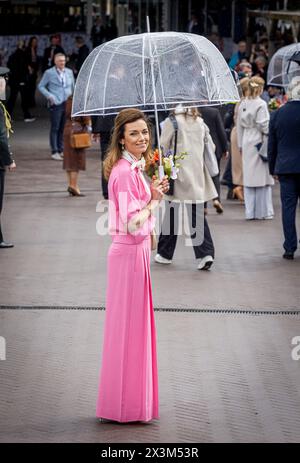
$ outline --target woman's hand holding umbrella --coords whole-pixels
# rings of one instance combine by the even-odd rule
[[[169,189],[169,184],[168,177],[166,174],[160,181],[155,175],[152,177],[152,181],[150,186],[152,197],[152,199],[156,199],[160,201],[163,197],[164,193],[166,193]]]

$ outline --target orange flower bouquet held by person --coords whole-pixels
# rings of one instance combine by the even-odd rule
[[[165,175],[167,175],[168,179],[174,180],[177,178],[177,174],[179,170],[180,166],[179,160],[183,160],[188,154],[185,152],[179,153],[174,155],[172,149],[165,152],[162,148],[162,164],[164,168]],[[146,171],[147,175],[151,178],[154,176],[159,179],[158,166],[159,168],[159,153],[157,147],[153,153],[151,161]]]

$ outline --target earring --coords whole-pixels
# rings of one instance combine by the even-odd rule
[[[123,144],[121,144],[121,149],[124,150],[125,149],[125,145]]]

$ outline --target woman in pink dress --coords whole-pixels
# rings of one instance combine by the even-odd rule
[[[158,383],[156,341],[156,332],[152,296],[150,269],[151,233],[154,229],[155,221],[153,213],[169,187],[167,177],[160,181],[154,179],[149,187],[142,172],[151,159],[151,126],[142,112],[136,109],[124,109],[116,118],[110,146],[104,165],[104,174],[108,181],[109,203],[109,227],[112,240],[108,255],[108,277],[102,358],[96,414],[103,421],[131,422],[136,421],[148,421],[159,418]]]

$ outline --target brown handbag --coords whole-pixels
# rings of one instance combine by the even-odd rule
[[[71,134],[70,140],[70,144],[72,148],[78,149],[82,149],[91,147],[92,143],[90,134],[86,132],[81,132],[83,133],[75,133]]]

